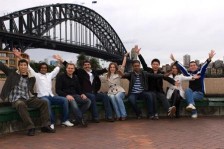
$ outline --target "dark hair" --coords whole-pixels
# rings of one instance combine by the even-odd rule
[[[28,61],[24,59],[20,59],[18,62],[18,66],[22,63],[26,63],[28,66]]]
[[[173,64],[172,66],[171,64],[171,71],[174,66],[175,66],[177,70],[177,73],[180,74],[181,74],[181,71],[177,64]]]
[[[189,66],[191,63],[195,63],[197,65],[196,61],[190,61]]]
[[[156,58],[152,60],[151,63],[152,65],[154,62],[158,62],[160,66],[160,62],[159,59]]]
[[[44,64],[45,65],[47,66],[47,70],[48,70],[48,64],[44,62],[41,62],[39,65],[38,70],[39,72],[41,68]]]
[[[86,62],[87,63],[91,64],[89,60],[84,60],[83,62],[83,66]]]
[[[139,63],[140,65],[140,61],[138,60],[133,60],[132,63],[133,66],[135,63]]]
[[[75,69],[75,64],[73,63],[67,63],[66,66],[67,69],[68,65],[73,65]]]

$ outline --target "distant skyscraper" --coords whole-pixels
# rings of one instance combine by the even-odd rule
[[[183,56],[183,64],[185,67],[189,67],[189,64],[191,60],[190,57],[191,56],[187,54]]]
[[[48,62],[48,58],[45,58],[44,61],[45,63],[50,64]]]
[[[195,60],[195,62],[197,65],[198,67],[200,65],[200,61],[199,60]]]
[[[134,48],[132,48],[131,53],[131,60],[137,60],[137,55]]]

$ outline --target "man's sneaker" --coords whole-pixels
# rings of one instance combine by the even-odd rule
[[[74,124],[67,120],[68,121],[63,122],[62,125],[69,127],[75,126],[74,125]]]
[[[87,127],[88,125],[87,121],[86,120],[82,118],[79,122],[79,125],[82,127]]]
[[[50,126],[53,130],[54,128],[54,124],[51,124]]]
[[[137,115],[137,119],[142,119],[142,114],[138,114],[140,115]]]
[[[189,104],[186,108],[187,111],[191,111],[196,109],[194,105],[193,104]]]
[[[30,136],[34,136],[35,134],[35,128],[32,128],[28,130],[27,135]]]
[[[173,106],[169,108],[168,112],[168,116],[173,117],[174,116],[176,111],[176,108],[177,107]]]
[[[157,112],[154,117],[154,120],[159,120],[159,117]]]
[[[53,130],[50,126],[46,126],[41,128],[41,132],[50,133],[55,133],[56,131],[54,128]]]
[[[195,119],[199,116],[197,115],[199,114],[195,113],[190,116],[194,119]]]

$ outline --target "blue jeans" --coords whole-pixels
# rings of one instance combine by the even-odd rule
[[[62,122],[64,122],[68,120],[69,107],[68,106],[68,101],[65,97],[57,96],[45,96],[41,97],[41,100],[43,100],[47,101],[48,105],[49,112],[50,116],[51,124],[54,124],[55,122],[55,116],[52,110],[51,105],[57,105],[62,106],[63,110],[62,118]]]
[[[189,88],[188,87],[185,91],[186,101],[187,99],[188,104],[192,104],[195,105],[195,101],[203,99],[204,95],[202,92],[197,91],[193,91]],[[197,111],[195,110],[193,110],[192,113],[193,114],[197,113]]]
[[[90,98],[89,100],[88,98],[84,100],[79,96],[81,95],[71,95],[75,98],[73,99],[75,100],[69,101],[70,105],[72,111],[75,116],[75,119],[78,120],[82,119],[83,118],[83,114],[88,110],[91,104]],[[80,107],[78,106],[79,104],[80,106]]]
[[[108,94],[108,95],[110,98],[110,100],[112,104],[117,117],[118,118],[122,117],[126,117],[127,116],[126,111],[123,100],[125,96],[125,93],[123,92],[118,92],[118,93],[114,95],[115,94]]]
[[[153,116],[155,114],[154,111],[154,107],[155,103],[154,98],[152,94],[153,93],[142,91],[144,92],[138,93],[130,93],[129,97],[128,98],[129,102],[130,102],[133,109],[136,115],[138,116],[142,114],[141,110],[138,107],[136,101],[139,100],[145,99],[147,103],[148,115],[149,116]]]
[[[105,115],[107,119],[110,118],[108,119],[112,118],[112,110],[110,102],[110,100],[109,96],[106,95],[108,94],[100,93],[95,93],[97,94],[91,93],[85,93],[86,96],[91,100],[91,104],[92,118],[95,119],[99,119],[98,109],[97,108],[96,101],[102,101],[104,105],[105,111]]]

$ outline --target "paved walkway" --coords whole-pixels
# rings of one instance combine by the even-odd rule
[[[75,127],[71,128],[64,128],[58,125],[56,134],[47,134],[39,132],[33,137],[24,136],[25,132],[18,132],[0,136],[0,149],[13,149],[11,148],[21,149],[27,148],[28,149],[90,149],[124,149],[122,148],[135,149],[139,148],[142,149],[179,149],[184,148],[188,149],[199,148],[209,149],[224,148],[224,117],[201,117],[195,120],[189,118],[169,119],[164,118],[157,121],[147,120],[148,119],[137,120],[133,119],[122,122],[118,121],[113,123],[105,122],[103,121],[97,124],[93,123],[89,124],[88,128],[79,128]]]

